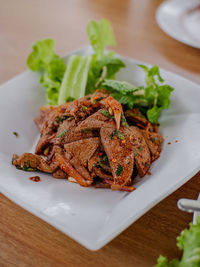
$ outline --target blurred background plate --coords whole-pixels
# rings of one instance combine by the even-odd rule
[[[200,0],[169,0],[161,4],[157,10],[156,15],[156,19],[158,24],[163,31],[170,36],[175,39],[181,42],[196,48],[200,48]]]

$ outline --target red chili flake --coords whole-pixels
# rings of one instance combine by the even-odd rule
[[[172,143],[170,142],[166,143],[169,145]]]
[[[179,142],[177,141],[179,140],[175,140],[175,143]]]
[[[102,156],[103,154],[103,152],[99,152],[99,156]]]
[[[36,182],[40,182],[41,180],[39,176],[35,176],[28,178],[32,181]]]

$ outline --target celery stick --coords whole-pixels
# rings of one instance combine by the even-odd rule
[[[58,103],[59,105],[65,103],[68,97],[79,98],[83,96],[84,96],[88,73],[88,71],[91,59],[91,56],[83,56],[71,55],[69,59],[67,64],[67,68],[64,75],[59,94]]]

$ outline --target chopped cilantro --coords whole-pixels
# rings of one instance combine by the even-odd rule
[[[64,130],[55,136],[58,137],[56,138],[64,137],[67,131],[67,130],[68,129]]]
[[[103,155],[101,159],[101,161],[107,164],[108,163],[109,163],[107,155]]]
[[[135,158],[138,154],[135,150],[134,155]]]
[[[75,100],[75,98],[70,96],[67,98],[66,97],[66,102],[70,102]]]
[[[123,171],[123,167],[119,164],[118,165],[116,172],[115,172],[117,176],[120,176]]]
[[[72,120],[75,118],[73,116],[69,116],[69,117],[65,115],[61,117],[60,116],[56,119],[61,123],[63,123],[64,120]]]
[[[113,131],[110,136],[111,140],[114,136],[117,136],[119,139],[124,140],[125,138],[125,137],[121,131],[113,130]]]
[[[66,120],[70,121],[74,119],[74,118],[75,117],[71,116],[66,119]]]
[[[127,122],[126,119],[122,113],[121,120],[121,125],[126,127],[128,130],[129,126]]]
[[[139,151],[142,151],[142,147],[140,145],[138,148]]]
[[[67,117],[67,116],[60,117],[60,116],[57,118],[60,123],[61,123],[68,118]]]
[[[82,133],[86,134],[90,131],[88,129],[84,129],[83,128]]]
[[[82,110],[85,111],[89,108],[88,107],[83,105],[82,106]]]
[[[93,103],[95,104],[103,99],[104,99],[104,97],[100,97],[96,99],[94,99]]]
[[[113,116],[111,116],[109,112],[106,110],[102,109],[98,111],[103,115],[108,118],[113,118]]]
[[[32,168],[32,167],[24,165],[26,166],[22,167],[19,165],[17,165],[16,168],[20,170],[29,171],[36,171],[36,169]]]
[[[20,135],[18,133],[14,131],[13,134],[14,135],[17,137]]]

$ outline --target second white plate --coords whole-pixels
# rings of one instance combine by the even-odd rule
[[[156,18],[158,24],[162,30],[173,38],[181,42],[196,48],[200,48],[200,0],[168,0],[161,4],[158,9],[156,13]]]

